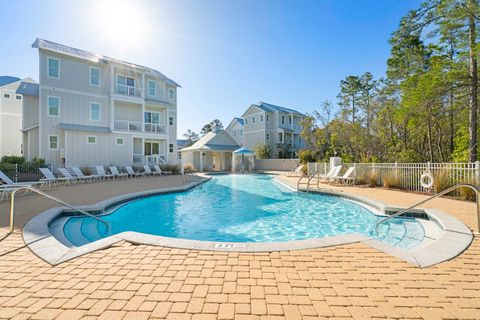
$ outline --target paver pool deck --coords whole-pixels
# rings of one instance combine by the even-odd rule
[[[424,269],[417,268],[401,260],[360,243],[325,248],[267,253],[247,253],[200,251],[133,244],[122,242],[104,250],[93,252],[53,267],[37,257],[24,245],[20,228],[35,214],[57,205],[34,194],[17,198],[16,206],[17,216],[15,233],[0,241],[0,319],[248,319],[396,318],[401,319],[480,319],[480,241],[477,233],[469,248],[455,259]],[[46,189],[46,192],[77,205],[93,204],[101,200],[128,193],[184,184],[180,176],[165,177],[110,181]],[[393,205],[406,206],[425,199],[425,195],[390,190],[355,187],[334,187],[321,184],[320,188],[328,188],[363,196]],[[471,229],[476,231],[475,207],[473,203],[444,198],[434,200],[425,206],[435,208],[456,216]],[[9,203],[4,201],[0,203],[0,238],[7,233]],[[295,182],[296,178],[281,177],[284,181]]]

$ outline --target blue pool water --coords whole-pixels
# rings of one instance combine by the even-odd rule
[[[129,202],[119,207],[103,218],[111,224],[111,229],[107,235],[104,225],[89,217],[70,217],[64,226],[64,235],[73,245],[78,246],[115,234],[126,231],[132,231],[161,236],[187,239],[229,242],[272,242],[310,239],[356,232],[373,237],[377,237],[373,231],[375,224],[381,217],[374,214],[362,206],[343,198],[327,195],[297,192],[293,192],[266,175],[219,175],[203,185],[190,191],[153,196]],[[413,248],[424,238],[423,227],[414,219],[393,219],[381,228],[379,239],[392,245],[407,249]]]

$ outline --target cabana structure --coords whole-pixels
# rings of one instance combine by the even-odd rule
[[[241,147],[233,152],[232,167],[232,171],[235,172],[240,172],[242,173],[249,172],[253,171],[254,167],[254,153],[252,150],[245,148]]]
[[[236,141],[224,130],[218,127],[215,127],[212,132],[208,133],[193,145],[180,150],[183,167],[190,166],[199,171],[231,171],[232,167],[232,152],[240,148]]]

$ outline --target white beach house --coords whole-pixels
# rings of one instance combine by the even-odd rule
[[[39,53],[39,83],[38,92],[24,108],[23,134],[27,160],[36,157],[45,159],[47,164],[58,164],[88,166],[99,164],[109,164],[116,165],[176,163],[177,159],[176,141],[177,135],[177,90],[179,85],[158,71],[144,66],[115,59],[38,38],[32,45]]]

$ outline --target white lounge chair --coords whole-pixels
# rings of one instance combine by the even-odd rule
[[[127,172],[130,177],[144,177],[146,173],[144,172],[135,172],[131,166],[126,166],[125,168]]]
[[[102,166],[95,166],[96,172],[98,177],[99,175],[100,179],[114,179],[114,175],[112,174],[107,174],[104,167]]]
[[[146,175],[150,175],[151,176],[156,175],[160,175],[162,174],[155,171],[152,171],[148,165],[144,165],[143,167]]]
[[[339,176],[330,178],[330,181],[336,181],[347,184],[351,182],[354,183],[354,177],[352,176],[355,170],[355,167],[349,167],[343,176]]]
[[[110,171],[115,178],[128,178],[129,174],[127,173],[120,172],[116,166],[111,166],[109,167]]]
[[[80,177],[76,176],[74,176],[65,168],[58,168],[59,172],[66,178],[67,178],[71,181],[75,183],[76,182],[84,182],[85,180]]]
[[[17,183],[10,179],[6,174],[1,171],[0,172],[0,178],[4,183],[5,184],[0,184],[0,200],[1,202],[4,198],[8,198],[9,192],[13,191],[17,188],[24,186],[32,187],[33,186],[41,186],[44,184],[41,182],[19,182]],[[28,193],[28,189],[27,191],[24,193]]]
[[[338,173],[339,175],[341,168],[342,170],[342,166],[335,166],[326,174],[321,174],[320,176],[320,180],[324,181],[328,181],[333,178],[338,177]]]
[[[79,167],[71,167],[76,176],[82,179],[87,182],[88,181],[92,181],[97,179],[97,177],[93,175],[84,175],[82,171],[81,171]]]
[[[39,168],[39,169],[45,178],[40,179],[40,181],[44,181],[46,183],[50,186],[53,184],[58,184],[62,182],[69,184],[71,180],[65,177],[55,177],[53,173],[47,168]]]
[[[302,175],[303,174],[302,169],[305,166],[303,165],[299,165],[295,170],[290,172],[289,175],[286,176],[291,177],[298,177]]]
[[[159,165],[154,165],[155,172],[156,172],[161,175],[169,175],[173,173],[170,171],[165,171],[161,169]]]

